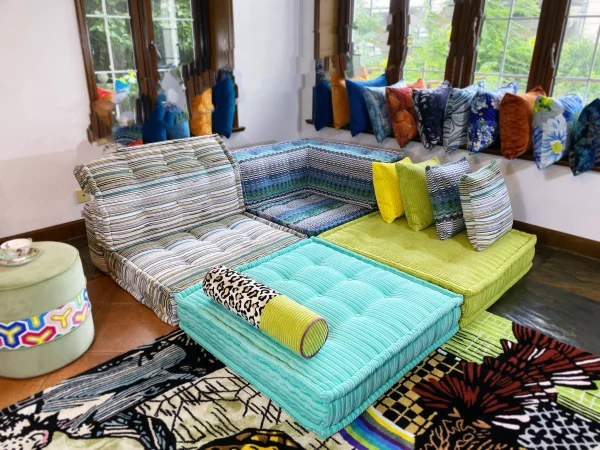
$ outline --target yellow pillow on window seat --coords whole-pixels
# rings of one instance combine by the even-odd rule
[[[396,218],[403,216],[405,212],[402,200],[400,186],[396,169],[396,163],[372,162],[372,168],[374,189],[379,210],[384,221],[391,224]],[[406,157],[398,163],[412,164],[410,158]]]
[[[212,112],[214,108],[212,101],[212,89],[210,88],[205,90],[202,94],[195,96],[192,102],[192,111],[190,121],[190,131],[193,136],[203,136],[212,134]]]

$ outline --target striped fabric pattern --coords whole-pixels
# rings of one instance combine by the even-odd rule
[[[306,139],[244,149],[230,153],[239,168],[245,201],[249,211],[274,222],[308,235],[315,235],[374,210],[376,206],[372,177],[372,161],[392,162],[402,159],[402,153],[384,151],[374,148],[315,140]]]
[[[509,196],[501,171],[496,161],[492,162],[475,173],[462,175],[459,182],[460,198],[469,239],[474,248],[479,251],[486,249],[504,234],[512,230],[513,216]]]
[[[97,209],[95,223],[96,239],[105,249],[115,251],[150,240],[156,240],[176,232],[187,230],[195,226],[242,212],[245,208],[239,190],[238,177],[225,152],[225,145],[218,135],[177,141],[154,147],[116,153],[75,168],[74,173],[82,189],[95,197]]]
[[[446,152],[450,153],[461,147],[466,147],[468,140],[468,132],[467,134],[469,116],[473,99],[478,90],[486,88],[485,79],[463,89],[457,88],[453,88],[449,96],[444,115],[443,134],[443,142]]]
[[[174,233],[163,238],[135,245],[117,252],[107,252],[107,265],[112,276],[119,285],[128,291],[142,303],[152,308],[160,319],[174,326],[179,322],[175,297],[178,292],[201,282],[205,273],[216,265],[221,264],[233,267],[249,262],[299,241],[300,237],[284,231],[283,227],[278,227],[242,214],[237,214],[195,227],[185,232]]]
[[[442,241],[457,234],[465,229],[465,224],[460,199],[458,183],[462,175],[471,172],[467,158],[463,157],[456,161],[436,167],[426,166],[425,175],[438,235]]]
[[[94,197],[84,208],[89,247],[93,263],[111,276],[137,299],[154,310],[160,319],[174,326],[179,322],[174,296],[179,291],[200,282],[205,272],[216,264],[243,264],[296,242],[304,236],[245,212],[239,175],[220,137],[210,136],[145,145],[111,155],[75,168],[75,175],[82,188]]]

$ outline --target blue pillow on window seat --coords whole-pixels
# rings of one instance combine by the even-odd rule
[[[387,86],[387,79],[385,74],[383,74],[372,80],[356,80],[346,79],[346,85],[350,110],[350,127],[351,135],[354,136],[366,130],[372,129],[372,125],[369,116],[367,105],[364,96],[364,87],[383,87]]]
[[[165,97],[159,96],[153,110],[143,124],[142,133],[142,137],[144,144],[165,141],[167,138],[166,130],[168,126],[166,119],[172,117],[173,121],[168,125],[172,126],[174,124],[174,117],[166,114],[166,110],[163,102]]]
[[[212,126],[213,132],[221,134],[227,138],[231,137],[235,112],[235,91],[233,79],[229,76],[225,76],[214,85],[212,89],[212,99],[214,107],[212,115]]]
[[[315,129],[318,131],[333,124],[333,111],[331,87],[330,82],[325,80],[317,79],[316,85],[313,89],[313,118]]]

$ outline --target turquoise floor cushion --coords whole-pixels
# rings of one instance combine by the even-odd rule
[[[304,427],[324,437],[330,436],[351,422],[400,378],[433,350],[445,342],[457,331],[460,314],[461,296],[388,267],[316,238],[298,243],[237,269],[323,316],[328,322],[330,334],[322,349],[312,358],[306,359],[285,348],[239,317],[204,295],[200,284],[187,289],[176,296],[181,328],[201,345],[281,407]]]

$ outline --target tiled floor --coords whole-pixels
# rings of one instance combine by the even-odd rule
[[[537,245],[533,269],[501,298],[489,311],[539,330],[565,342],[569,342],[589,352],[600,354],[600,261]],[[95,339],[89,350],[75,362],[53,373],[28,380],[12,380],[0,377],[0,409],[101,363],[111,358],[167,333],[174,329],[159,320],[150,309],[137,302],[133,297],[114,283],[112,279],[98,271],[91,263],[84,238],[70,243],[79,248],[88,282],[88,288],[96,331]]]

